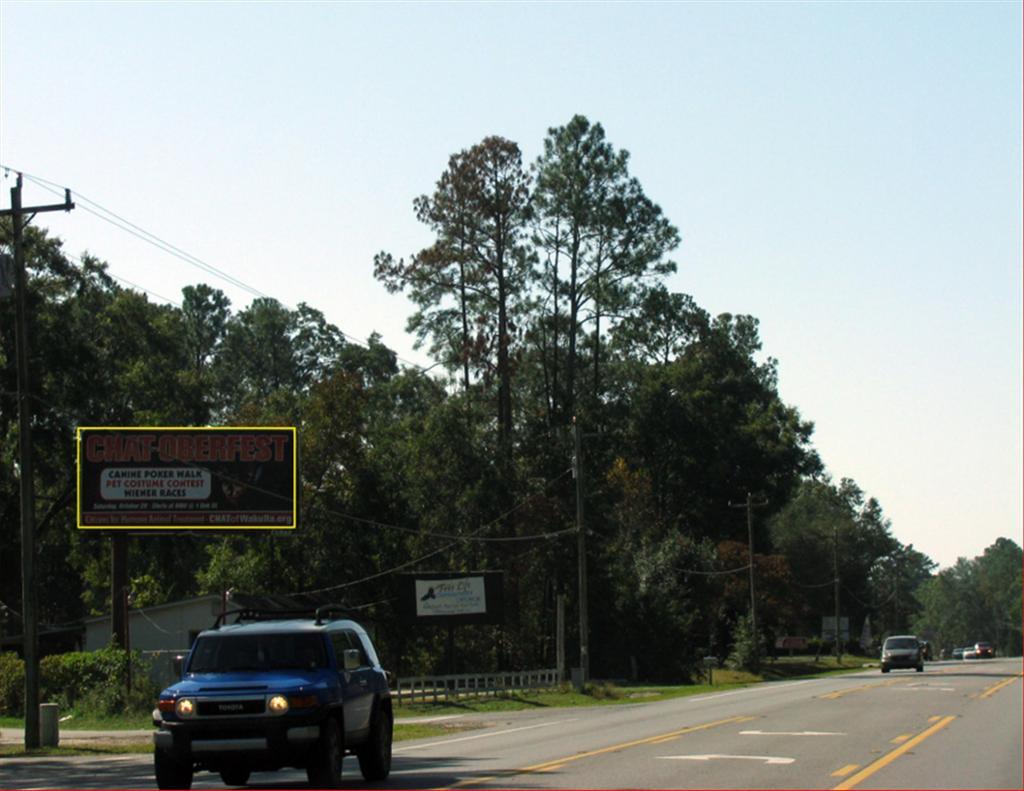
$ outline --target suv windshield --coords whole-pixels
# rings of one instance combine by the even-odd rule
[[[919,644],[917,640],[913,638],[890,638],[885,641],[884,647],[886,650],[899,649],[919,649]]]
[[[284,668],[310,670],[328,667],[323,637],[318,634],[292,634],[274,633],[199,637],[187,670],[192,673],[229,672],[236,671],[264,671]]]

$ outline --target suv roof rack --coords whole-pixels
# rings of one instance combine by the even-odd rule
[[[351,615],[351,609],[343,604],[334,603],[332,604],[325,604],[316,608],[315,613],[316,625],[322,624],[323,620],[331,620],[325,616],[332,614],[348,617]]]
[[[326,604],[315,608],[293,609],[278,609],[244,608],[224,612],[218,615],[212,629],[217,630],[227,623],[227,619],[231,616],[235,616],[234,625],[245,621],[268,621],[290,619],[312,618],[319,627],[326,620],[330,620],[328,615],[333,614],[337,616],[350,616],[351,609],[341,604]]]

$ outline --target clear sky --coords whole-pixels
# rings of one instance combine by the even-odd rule
[[[57,3],[4,0],[0,6],[0,162],[67,187],[291,307],[305,300],[352,337],[376,332],[406,360],[428,363],[403,330],[411,305],[372,279],[372,256],[382,248],[404,256],[430,242],[411,210],[413,197],[431,190],[451,154],[496,133],[518,142],[528,163],[539,154],[546,131],[580,113],[604,126],[610,142],[631,152],[632,171],[682,234],[670,288],[690,294],[709,312],[749,313],[760,319],[765,353],[779,359],[781,396],[816,424],[814,443],[834,478],[851,477],[881,502],[897,536],[945,566],[980,553],[1000,535],[1022,543],[1022,5],[1017,2],[926,3],[229,3]],[[75,255],[87,250],[109,261],[112,273],[175,302],[183,285],[202,281],[225,290],[240,310],[252,297],[80,210],[38,217]],[[52,203],[55,197],[29,182],[25,203]]]

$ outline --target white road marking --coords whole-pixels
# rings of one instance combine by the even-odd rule
[[[399,753],[414,750],[425,749],[431,747],[456,743],[503,735],[551,726],[575,721],[575,719],[567,719],[510,729],[479,734],[471,736],[454,738],[422,744],[412,745],[405,747],[394,749],[392,753]]]
[[[899,691],[932,691],[953,692],[957,690],[952,687],[941,687],[935,686],[925,683],[921,683],[895,688]]]
[[[716,700],[730,696],[768,690],[776,690],[780,688],[800,685],[810,683],[820,682],[825,679],[806,679],[804,680],[789,682],[776,682],[764,687],[751,687],[729,692],[713,693],[703,696],[683,698],[686,702],[700,702],[710,700]]]
[[[784,757],[739,755],[711,754],[706,755],[658,756],[663,759],[674,760],[694,760],[705,761],[717,759],[726,760],[749,760],[760,761],[766,764],[771,764],[784,765],[796,762],[794,758]]]
[[[787,732],[766,732],[758,730],[750,730],[746,731],[741,731],[740,735],[789,736],[845,736],[845,733],[835,732],[819,732],[815,731]]]

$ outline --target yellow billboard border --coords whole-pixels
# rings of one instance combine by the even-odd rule
[[[297,509],[299,493],[297,473],[298,446],[297,437],[297,428],[293,426],[78,426],[76,430],[76,523],[77,529],[86,531],[141,530],[166,533],[170,532],[274,530],[293,530],[297,528]],[[226,431],[239,432],[256,430],[265,431],[286,431],[292,434],[292,522],[291,526],[273,525],[240,525],[236,526],[210,525],[177,526],[173,525],[82,525],[81,520],[81,458],[82,454],[81,431],[110,431]]]

